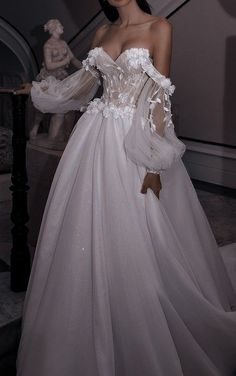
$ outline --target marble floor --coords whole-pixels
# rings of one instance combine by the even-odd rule
[[[230,243],[236,242],[236,197],[232,197],[218,193],[211,192],[198,189],[196,189],[198,197],[204,210],[206,214],[216,239],[219,246],[226,245]]]
[[[207,216],[218,244],[221,246],[236,242],[236,192],[233,190],[229,190],[196,181],[193,181],[198,196],[202,206]],[[5,195],[4,199],[0,199],[0,277],[2,286],[7,283],[7,273],[9,276],[9,266],[7,265],[8,261],[9,253],[6,249],[11,245],[11,232],[10,232],[12,225],[10,220],[11,202],[11,195]],[[15,376],[14,362],[16,352],[12,352],[9,356],[5,363],[1,364],[0,360],[0,376]],[[0,297],[0,304],[4,309],[7,315],[12,315],[6,302]],[[19,330],[19,324],[16,329],[12,328],[12,330]],[[19,295],[15,300],[19,303]],[[17,317],[19,316],[19,312],[17,311]]]

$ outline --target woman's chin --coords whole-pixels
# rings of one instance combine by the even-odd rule
[[[122,7],[127,5],[133,1],[131,0],[111,0],[109,1],[108,1],[110,5],[114,6],[115,7]]]

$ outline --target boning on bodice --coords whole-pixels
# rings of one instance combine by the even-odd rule
[[[161,74],[154,66],[147,49],[143,48],[130,48],[122,52],[120,56],[114,61],[102,47],[96,47],[89,51],[87,58],[82,63],[84,67],[60,82],[53,77],[49,77],[41,82],[33,82],[31,93],[32,99],[36,107],[43,112],[66,112],[70,110],[84,110],[85,105],[87,114],[95,115],[100,113],[104,118],[119,119],[131,122],[131,126],[124,141],[124,147],[127,154],[133,162],[148,169],[161,172],[171,166],[173,162],[181,158],[185,150],[185,146],[176,136],[172,119],[170,96],[174,93],[175,87],[168,78]],[[92,99],[102,81],[103,85],[103,93],[101,98]]]

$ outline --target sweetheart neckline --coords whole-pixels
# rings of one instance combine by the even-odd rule
[[[148,48],[140,47],[132,47],[128,48],[121,52],[121,54],[114,60],[110,55],[103,47],[104,46],[98,46],[89,50],[88,54],[97,49],[101,50],[116,66],[120,68],[120,67],[117,63],[117,62],[121,56],[122,56],[129,51],[134,50],[139,50],[146,51],[148,56],[147,56],[151,64],[154,71],[153,74],[158,74],[159,79],[160,77],[166,80],[166,86],[168,83],[168,87],[176,88],[175,87],[174,85],[171,85],[171,81],[170,78],[167,77],[158,71],[153,64],[153,60],[151,56],[150,52]],[[154,78],[150,76],[150,72],[149,71],[149,75],[153,80]]]
[[[89,51],[90,52],[98,48],[99,49],[101,49],[110,59],[111,60],[115,63],[119,60],[119,58],[129,51],[132,50],[142,50],[147,51],[149,59],[151,60],[151,57],[150,52],[148,48],[140,47],[132,47],[128,48],[121,52],[119,56],[115,59],[113,59],[111,55],[105,50],[103,46],[99,46],[94,48]]]

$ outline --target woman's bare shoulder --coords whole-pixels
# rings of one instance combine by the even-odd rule
[[[104,24],[102,25],[96,29],[93,40],[92,44],[92,48],[97,46],[101,43],[100,42],[104,36],[108,31],[110,28],[110,24]]]
[[[164,17],[160,17],[158,16],[152,23],[150,27],[150,31],[155,34],[159,33],[164,34],[170,33],[172,30],[172,24]]]
[[[98,27],[96,30],[95,34],[103,34],[109,30],[111,25],[112,24],[105,23],[107,24],[104,24]]]

